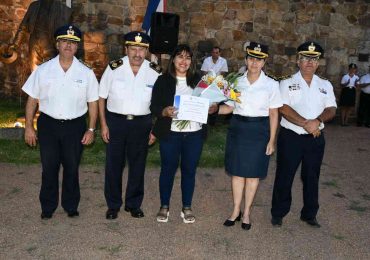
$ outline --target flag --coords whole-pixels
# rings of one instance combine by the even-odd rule
[[[167,0],[149,0],[144,19],[142,26],[142,30],[143,29],[148,33],[149,33],[151,25],[151,17],[154,12],[165,12]]]

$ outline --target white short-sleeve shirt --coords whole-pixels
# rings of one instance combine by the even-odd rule
[[[363,84],[370,83],[370,73],[367,74],[361,77],[360,82],[358,83]],[[370,94],[370,84],[369,86],[362,88],[361,91],[367,94]]]
[[[341,84],[346,84],[349,80],[349,83],[345,86],[343,87],[353,88],[357,87],[354,85],[356,85],[356,81],[360,79],[359,78],[357,75],[350,76],[348,73],[344,75],[341,80]]]
[[[55,119],[75,119],[85,114],[88,109],[87,102],[98,101],[98,82],[92,69],[89,68],[74,57],[71,67],[65,72],[59,63],[59,55],[54,58],[38,66],[32,73],[22,88],[23,91],[31,97],[39,100],[39,110],[44,113]]]
[[[278,108],[282,106],[282,101],[280,95],[279,87],[279,83],[275,80],[269,77],[262,71],[258,79],[252,84],[248,81],[247,75],[248,71],[241,76],[237,80],[237,84],[236,89],[240,91],[241,95],[239,98],[242,103],[234,102],[227,102],[228,105],[234,106],[233,114],[237,114],[243,116],[254,117],[269,116],[269,109]]]
[[[223,72],[228,72],[228,67],[226,59],[225,60],[222,56],[218,58],[216,63],[214,63],[211,56],[205,59],[202,65],[201,70],[205,72],[212,70],[218,75],[222,73]]]
[[[159,73],[150,67],[150,62],[145,59],[135,77],[130,65],[128,57],[126,56],[122,58],[122,65],[113,70],[108,65],[100,81],[99,93],[99,97],[107,99],[107,109],[111,112],[126,115],[145,115],[150,114],[150,109],[149,109],[153,86],[159,74]]]
[[[330,107],[337,107],[332,85],[328,80],[321,78],[316,75],[313,76],[310,87],[303,78],[300,72],[295,73],[291,77],[280,82],[280,91],[283,103],[289,106],[297,112],[298,114],[307,119],[315,119],[322,113],[325,108]],[[282,117],[280,125],[285,128],[289,129],[299,134],[309,134],[303,127],[294,124]],[[324,124],[320,124],[320,129],[324,129]]]

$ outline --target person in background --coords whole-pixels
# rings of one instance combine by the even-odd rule
[[[370,64],[369,66],[369,71],[366,75],[362,76],[359,82],[359,87],[361,88],[360,101],[358,110],[357,121],[357,126],[362,126],[363,124],[367,127],[370,128]]]
[[[349,126],[348,121],[351,111],[355,105],[356,97],[356,87],[358,86],[359,78],[356,74],[357,70],[357,65],[353,63],[351,63],[348,67],[348,73],[343,76],[341,80],[341,85],[342,89],[339,103],[341,111],[341,125],[344,126]]]
[[[227,173],[231,175],[231,182],[233,198],[233,211],[229,218],[224,222],[224,226],[230,227],[234,225],[236,221],[242,220],[241,228],[248,231],[251,227],[251,213],[253,201],[259,184],[259,181],[267,176],[269,159],[275,150],[275,140],[278,124],[278,108],[282,106],[282,101],[280,97],[279,86],[277,81],[264,73],[263,68],[268,57],[268,46],[255,42],[251,42],[247,49],[246,61],[247,70],[244,75],[238,78],[236,87],[241,93],[240,99],[241,103],[227,101],[225,105],[221,105],[219,109],[219,114],[226,114],[233,113],[227,135],[225,157],[225,169]],[[241,203],[244,196],[244,204],[243,209]]]
[[[170,58],[167,72],[163,75],[159,76],[154,85],[152,98],[150,108],[152,113],[156,118],[152,133],[155,137],[159,139],[160,147],[161,167],[159,183],[161,205],[156,218],[158,222],[167,222],[169,217],[170,201],[175,175],[180,161],[181,175],[182,209],[180,214],[184,223],[195,223],[195,216],[192,209],[192,201],[195,185],[196,170],[201,154],[206,131],[206,126],[196,122],[189,121],[183,127],[178,121],[172,120],[176,115],[176,109],[174,106],[174,97],[177,95],[192,95],[193,90],[200,80],[200,76],[195,73],[195,64],[193,60],[193,53],[190,47],[185,44],[180,44],[175,49]],[[210,106],[209,113],[215,112],[218,106]]]
[[[56,57],[38,66],[25,83],[22,90],[29,95],[26,106],[25,142],[31,146],[36,146],[36,142],[39,141],[42,169],[42,180],[40,193],[41,219],[50,219],[58,206],[59,194],[59,171],[61,164],[63,168],[63,174],[61,204],[69,217],[79,216],[78,207],[80,199],[79,174],[79,166],[84,145],[90,145],[94,140],[94,134],[98,111],[98,82],[93,71],[75,57],[81,37],[81,32],[76,26],[69,24],[57,29],[54,35],[56,42],[56,47],[59,53]],[[39,103],[40,116],[37,121],[37,136],[33,125],[33,120],[37,107]],[[89,122],[87,129],[85,115],[88,110]]]
[[[228,68],[227,61],[226,59],[220,56],[221,55],[221,51],[220,47],[216,46],[212,48],[211,56],[206,58],[203,63],[201,69],[201,70],[203,74],[207,74],[210,70],[215,71],[216,75],[220,75],[220,74],[224,75],[228,72]]]

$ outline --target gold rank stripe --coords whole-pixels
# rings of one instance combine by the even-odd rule
[[[268,54],[257,51],[247,49],[247,54],[252,55],[250,56],[256,55],[256,57],[261,58],[267,58],[268,56]]]
[[[125,44],[128,45],[136,45],[140,46],[149,47],[149,44],[147,43],[141,43],[133,41],[126,41]]]
[[[60,35],[56,37],[57,41],[59,39],[65,39],[69,40],[76,41],[80,42],[81,40],[79,37],[70,35]]]

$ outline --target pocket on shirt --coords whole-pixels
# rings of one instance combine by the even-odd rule
[[[74,80],[74,90],[75,90],[77,95],[79,96],[77,97],[83,100],[86,100],[87,92],[87,83],[86,81],[77,79],[78,80]]]
[[[147,86],[144,88],[143,95],[143,101],[146,102],[150,102],[152,94],[152,88]]]
[[[301,91],[290,91],[289,95],[290,103],[293,105],[299,103],[302,97],[302,95]]]
[[[43,82],[41,82],[40,93],[40,100],[42,100],[54,97],[58,92],[58,83],[57,78],[48,78]]]
[[[111,87],[109,95],[112,97],[110,98],[118,99],[116,98],[122,99],[129,94],[128,91],[127,83],[125,81],[119,80],[114,80],[112,83],[112,87]]]

